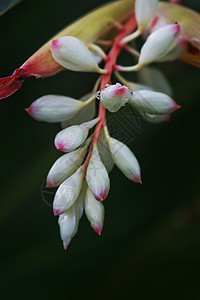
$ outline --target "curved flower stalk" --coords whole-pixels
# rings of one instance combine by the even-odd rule
[[[60,122],[63,129],[55,136],[55,147],[59,150],[65,152],[52,166],[47,176],[46,184],[48,188],[57,187],[53,203],[53,209],[54,215],[59,216],[59,224],[61,237],[65,250],[77,231],[79,222],[84,210],[92,228],[100,235],[102,230],[104,219],[104,207],[102,203],[108,197],[110,188],[110,179],[108,174],[115,164],[127,178],[136,183],[141,183],[141,172],[138,160],[129,147],[109,132],[109,122],[106,122],[106,111],[112,114],[121,110],[126,106],[133,107],[147,120],[153,123],[163,122],[169,119],[170,114],[180,108],[171,97],[171,91],[167,82],[162,75],[159,87],[149,79],[153,76],[160,78],[160,72],[145,66],[154,62],[171,61],[179,57],[185,46],[186,39],[182,31],[182,24],[171,22],[155,30],[155,18],[157,18],[163,5],[153,0],[136,0],[135,13],[134,13],[134,1],[124,0],[109,4],[83,18],[62,32],[41,49],[9,78],[1,80],[0,97],[4,98],[16,90],[16,84],[20,85],[25,77],[34,76],[47,76],[68,68],[73,71],[90,72],[101,74],[95,85],[94,90],[80,100],[65,96],[47,95],[40,98],[31,104],[27,111],[34,119],[51,123]],[[129,43],[146,29],[150,21],[151,27],[151,33],[144,43],[138,56],[138,63],[134,66],[118,66],[117,60],[122,49],[131,50]],[[138,72],[144,82],[134,83],[123,78],[119,71]],[[115,75],[120,82],[111,82],[111,75]],[[98,113],[95,117],[95,99],[99,107]],[[137,54],[137,49],[132,49],[132,53]],[[86,24],[86,30],[79,30]],[[101,62],[101,67],[97,64]]]

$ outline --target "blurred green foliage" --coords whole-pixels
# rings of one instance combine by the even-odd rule
[[[96,75],[65,72],[44,80],[31,78],[27,80],[16,94],[0,103],[1,123],[1,200],[0,219],[1,247],[0,251],[1,263],[1,291],[2,299],[33,299],[50,298],[79,299],[85,297],[89,299],[186,300],[200,300],[199,276],[200,258],[200,146],[199,133],[200,129],[199,114],[200,109],[199,92],[199,69],[180,62],[161,64],[162,70],[166,73],[174,89],[175,100],[183,107],[174,114],[169,123],[154,125],[142,122],[140,133],[136,133],[132,148],[141,165],[143,185],[132,184],[115,168],[111,174],[111,191],[105,203],[106,212],[104,229],[101,237],[92,231],[85,217],[81,220],[78,233],[71,243],[67,251],[63,250],[57,224],[57,218],[53,216],[52,210],[43,200],[41,194],[42,184],[51,165],[60,154],[54,149],[53,140],[61,126],[36,122],[28,116],[24,109],[40,96],[47,94],[64,94],[78,98],[90,90],[95,82]],[[43,0],[38,3],[32,0],[26,0],[0,18],[1,38],[0,77],[8,76],[48,39],[65,26],[88,11],[107,1],[67,1]],[[200,2],[187,0],[187,5],[200,12]]]

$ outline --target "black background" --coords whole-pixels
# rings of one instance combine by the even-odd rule
[[[131,146],[140,163],[142,170],[142,185],[134,184],[129,181],[115,168],[111,174],[111,190],[105,204],[106,213],[104,229],[101,237],[94,233],[84,215],[81,221],[77,235],[72,241],[67,251],[63,250],[57,223],[57,217],[53,217],[52,208],[45,203],[41,195],[42,184],[51,165],[60,154],[55,148],[53,142],[55,135],[60,129],[60,125],[40,123],[30,118],[24,109],[42,95],[54,93],[67,95],[77,98],[90,91],[95,81],[96,75],[67,72],[45,79],[31,78],[25,81],[21,89],[11,97],[0,102],[0,137],[1,141],[0,172],[1,179],[0,200],[0,221],[1,293],[4,299],[12,297],[30,299],[45,298],[79,299],[85,297],[89,299],[139,299],[166,300],[179,299],[200,300],[199,276],[200,258],[200,147],[199,133],[200,129],[199,70],[180,61],[161,65],[174,90],[175,100],[183,107],[173,115],[171,121],[164,124],[154,125],[142,122],[141,131],[137,132]],[[1,37],[0,58],[0,77],[8,76],[53,35],[75,19],[106,1],[26,0],[0,18]],[[200,2],[187,0],[187,6],[200,11]]]

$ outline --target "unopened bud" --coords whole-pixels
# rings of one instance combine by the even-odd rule
[[[66,152],[69,152],[74,150],[82,144],[86,139],[88,135],[89,129],[93,127],[98,121],[99,120],[98,118],[87,122],[83,123],[80,125],[74,125],[64,129],[57,134],[55,138],[55,145],[58,150]]]
[[[135,182],[141,182],[140,167],[137,160],[135,156],[132,152],[126,145],[119,141],[109,136],[108,141],[109,147],[114,161],[117,166],[123,173],[127,178]]]
[[[60,228],[60,232],[61,238],[63,241],[64,250],[65,248],[66,250],[76,230],[77,224],[76,211],[74,206],[73,206],[65,213],[60,215],[58,221],[59,226]]]
[[[161,60],[165,57],[172,51],[177,47],[179,40],[180,27],[179,24],[169,24],[159,29],[151,34],[147,39],[141,50],[141,53],[139,59],[139,64],[140,66],[148,64],[152,62]]]
[[[53,204],[53,208],[54,212],[55,215],[59,215],[64,213],[74,204],[78,197],[82,187],[84,176],[84,171],[83,167],[80,167],[73,175],[69,177],[61,184],[56,193],[55,196]]]
[[[60,232],[61,238],[63,241],[63,245],[66,250],[71,240],[77,232],[80,218],[82,217],[84,208],[85,196],[86,196],[87,184],[84,182],[80,193],[77,199],[73,205],[63,214],[59,215],[58,223],[60,227]]]
[[[110,187],[110,182],[108,174],[105,167],[100,158],[97,147],[98,146],[94,145],[92,155],[90,159],[89,164],[87,169],[86,178],[88,185],[91,190],[96,198],[101,201],[105,200],[108,194]]]
[[[104,207],[102,203],[96,200],[93,194],[89,188],[87,190],[85,201],[85,212],[89,222],[90,222],[92,228],[100,235],[103,227],[104,217]]]
[[[72,36],[66,36],[52,41],[51,46],[52,53],[53,57],[56,61],[58,63],[65,68],[70,70],[84,72],[96,72],[101,73],[101,69],[100,69],[92,55],[92,54],[88,49],[85,44],[78,39]]]
[[[27,110],[28,113],[35,119],[39,121],[43,121],[52,123],[65,121],[71,118],[77,114],[84,106],[84,105],[81,101],[71,98],[63,96],[51,95],[46,95],[48,96],[44,96],[33,102]]]
[[[83,147],[71,152],[65,154],[56,160],[56,161],[51,168],[48,174],[46,184],[47,187],[55,187],[60,185],[63,181],[74,173],[82,163],[87,151],[88,146],[88,142]]]
[[[146,27],[153,17],[154,16],[158,6],[158,0],[136,0],[135,3],[135,10],[136,18],[138,26],[139,29],[142,30]]]
[[[100,99],[103,106],[111,112],[115,112],[119,110],[121,107],[125,106],[132,96],[132,94],[130,90],[125,86],[122,86],[122,85],[118,83],[114,85],[109,85],[102,90],[101,91]]]
[[[179,108],[179,107],[170,97],[165,94],[157,92],[152,91],[140,90],[142,91],[137,91],[133,93],[133,98],[131,99],[129,103],[136,108],[138,108],[142,113],[159,114],[168,114],[173,112]]]

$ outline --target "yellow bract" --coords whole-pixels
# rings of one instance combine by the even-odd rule
[[[180,59],[181,59],[190,64],[196,65],[196,66],[200,67],[200,14],[197,13],[185,7],[179,5],[175,5],[171,3],[159,3],[158,17],[162,18],[168,23],[172,23],[179,22],[181,30],[181,34],[186,41],[186,46],[184,51]]]

